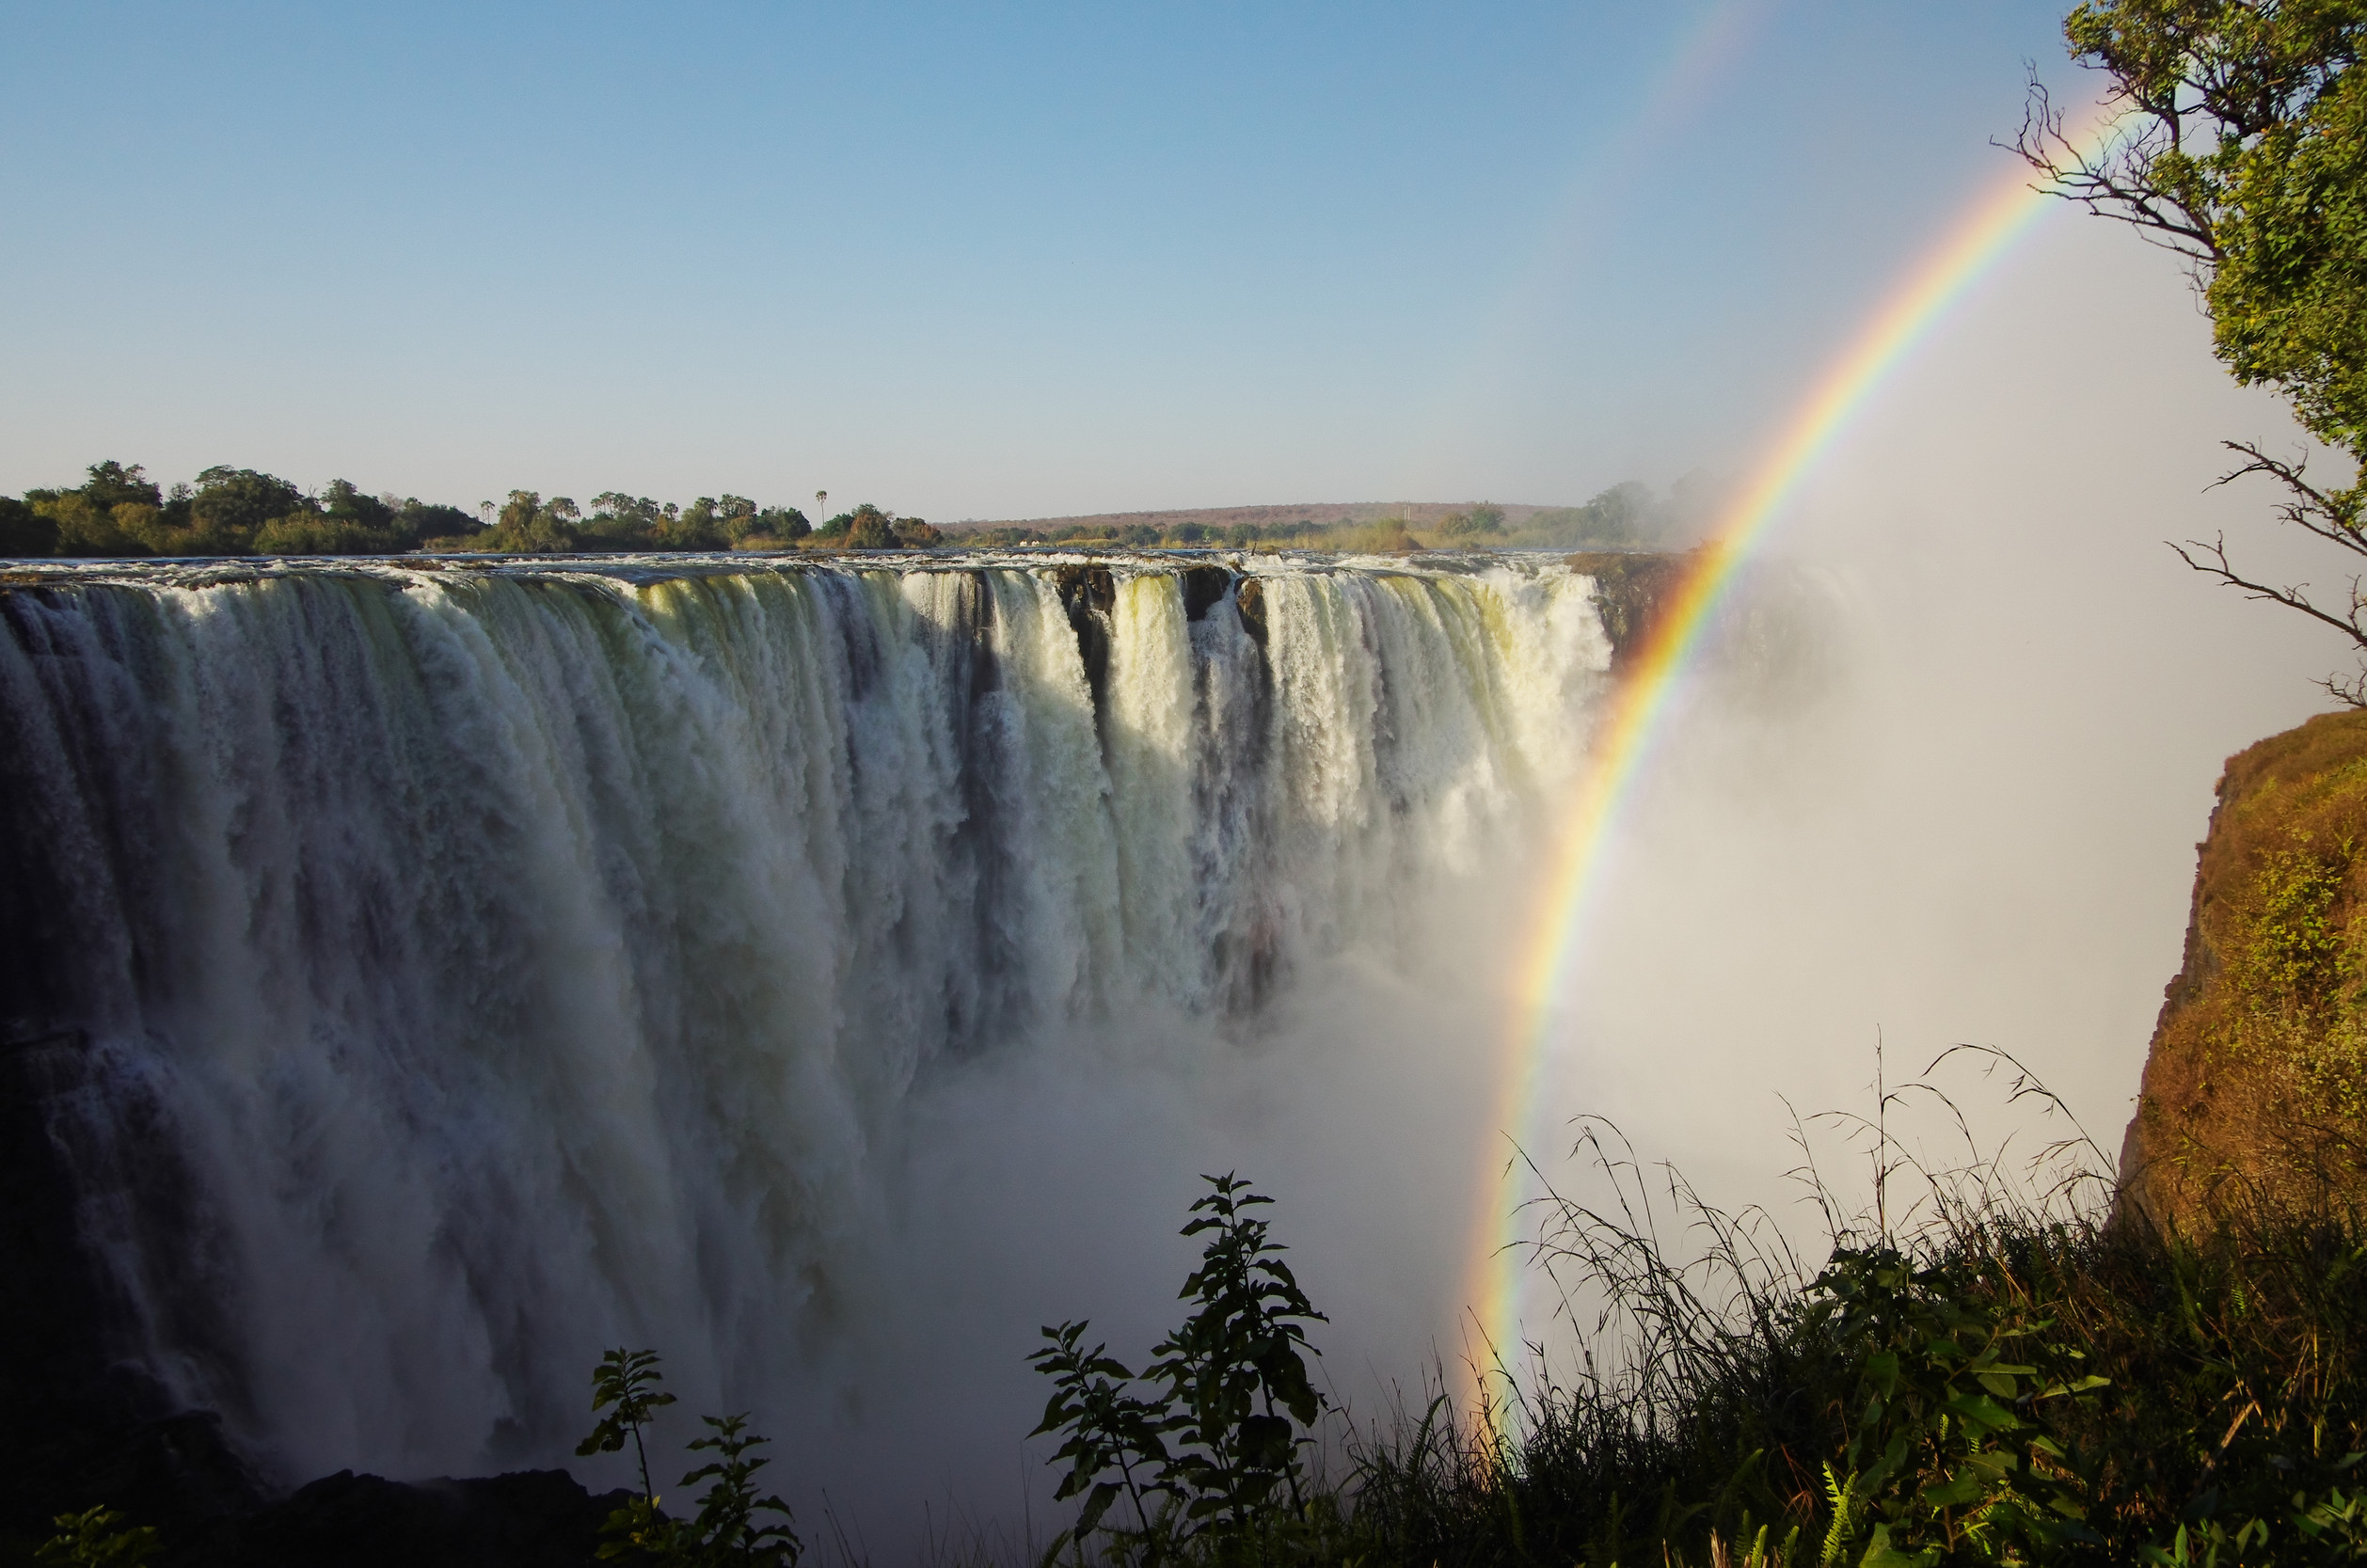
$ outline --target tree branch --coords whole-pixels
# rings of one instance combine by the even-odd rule
[[[2073,142],[2065,131],[2065,119],[2031,65],[2023,126],[2011,143],[1992,143],[2019,155],[2054,188],[2051,193],[2138,230],[2144,238],[2203,267],[2215,264],[2221,257],[2209,214],[2194,211],[2174,193],[2153,183],[2147,176],[2155,158],[2179,145],[2179,116],[2175,103],[2154,104],[2121,87],[2106,100],[2121,105],[2104,145],[2092,155]]]
[[[2250,459],[2246,464],[2221,476],[2208,488],[2215,488],[2253,474],[2268,474],[2282,483],[2294,497],[2277,508],[2280,519],[2316,537],[2357,554],[2367,557],[2367,531],[2362,530],[2356,499],[2342,494],[2328,495],[2305,480],[2305,463],[2291,463],[2270,456],[2249,442],[2230,440],[2222,445]]]
[[[2248,598],[2276,603],[2297,611],[2344,634],[2367,656],[2367,592],[2362,592],[2360,577],[2350,578],[2347,615],[2338,615],[2316,607],[2306,594],[2307,583],[2279,588],[2244,577],[2232,567],[2224,549],[2224,533],[2208,545],[2189,539],[2184,546],[2173,542],[2168,545],[2188,567],[2239,590]],[[2318,682],[2336,699],[2354,708],[2367,708],[2367,665],[2347,680],[2332,673]]]

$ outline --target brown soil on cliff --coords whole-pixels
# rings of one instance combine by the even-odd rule
[[[2367,1198],[2367,712],[2324,715],[2240,752],[2229,762],[2200,855],[2183,969],[2168,987],[2143,1075],[2139,1106],[2123,1140],[2123,1195],[2157,1219],[2184,1223],[2228,1202],[2309,1203],[2328,1196]]]

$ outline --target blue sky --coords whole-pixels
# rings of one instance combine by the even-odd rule
[[[216,461],[470,505],[509,489],[862,499],[941,519],[1301,499],[1579,499],[1617,480],[1731,467],[1886,283],[2002,163],[2028,58],[2066,85],[2057,4],[1727,4],[686,6],[0,6],[0,490],[65,482],[110,455],[176,479]],[[2132,244],[2129,267],[2168,264]]]

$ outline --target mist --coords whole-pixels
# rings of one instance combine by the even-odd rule
[[[1812,1255],[1822,1232],[1798,1180],[1794,1114],[1871,1110],[1878,1042],[1894,1084],[1960,1041],[2008,1051],[2041,1078],[2105,1157],[2117,1152],[2163,987],[2178,968],[2195,853],[2227,755],[2329,705],[2313,682],[2342,653],[2292,614],[2246,602],[2186,569],[2162,543],[2227,532],[2240,560],[2281,579],[2307,579],[2314,563],[2278,535],[2260,490],[2213,489],[2228,436],[2302,446],[2278,404],[2225,381],[2185,284],[2162,259],[2108,226],[2057,220],[1987,281],[1876,396],[1777,529],[1737,605],[1784,600],[1795,614],[1789,645],[1714,647],[1689,675],[1612,846],[1551,1032],[1543,1100],[1522,1127],[1491,1126],[1493,1046],[1508,1027],[1532,847],[1509,842],[1409,921],[1423,961],[1408,969],[1351,956],[1309,977],[1252,1038],[1217,1041],[1149,1026],[1060,1043],[942,1078],[915,1101],[901,1190],[896,1302],[871,1377],[850,1377],[840,1416],[894,1449],[899,1487],[924,1480],[936,1520],[1043,1521],[1049,1441],[1020,1442],[1039,1394],[1020,1360],[1038,1323],[1089,1315],[1121,1358],[1137,1358],[1170,1319],[1190,1247],[1173,1234],[1199,1171],[1240,1168],[1281,1199],[1277,1228],[1330,1325],[1316,1336],[1332,1395],[1367,1420],[1474,1350],[1463,1282],[1473,1169],[1512,1138],[1560,1181],[1587,1179],[1568,1156],[1577,1116],[1612,1117],[1645,1162],[1667,1162],[1721,1207],[1763,1206]],[[2074,1129],[1967,1070],[1943,1079],[1985,1147],[2030,1152]],[[1867,1188],[1844,1138],[1820,1139],[1823,1176],[1851,1199]],[[1530,1291],[1523,1335],[1552,1341],[1549,1291]],[[874,1498],[866,1519],[911,1520],[911,1493]],[[867,1461],[838,1452],[838,1497],[861,1489]],[[1934,1114],[1905,1135],[1946,1146],[1950,1127]]]
[[[2331,705],[2315,682],[2344,651],[2293,612],[2247,601],[2185,567],[2163,543],[2227,535],[2237,562],[2277,581],[2328,580],[2326,566],[2280,534],[2264,487],[2207,488],[2232,464],[2219,441],[2241,436],[2297,453],[2307,442],[2273,398],[2233,387],[2209,356],[2208,326],[2173,263],[2119,228],[2062,214],[1983,285],[1878,394],[1776,531],[1767,561],[1823,575],[1838,606],[1836,678],[1785,702],[1714,672],[1692,686],[1612,855],[1602,909],[1575,962],[1549,1121],[1583,1111],[1614,1117],[1646,1157],[1678,1164],[1718,1201],[1798,1211],[1788,1110],[1872,1112],[1877,1041],[1895,1083],[1961,1041],[2009,1051],[2036,1073],[2107,1155],[2117,1153],[2163,989],[2179,968],[2194,862],[2225,757]],[[2064,1132],[1959,1073],[1952,1087],[1989,1140],[2017,1132],[2025,1151]]]

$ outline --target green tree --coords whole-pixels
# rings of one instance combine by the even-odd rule
[[[396,511],[395,528],[405,546],[414,548],[462,542],[479,530],[479,519],[466,511],[447,505],[425,503],[415,498],[405,498]]]
[[[273,520],[302,515],[317,515],[318,509],[294,484],[275,475],[216,465],[198,474],[194,494],[186,499],[186,524],[174,524],[170,554],[243,554],[250,551],[255,534]]]
[[[670,509],[648,498],[636,498],[621,492],[605,492],[594,497],[591,515],[583,519],[583,533],[607,548],[647,548],[663,524],[667,521]]]
[[[269,521],[256,531],[252,546],[258,553],[275,555],[386,554],[417,543],[399,525],[396,502],[364,494],[348,480],[333,480],[316,503]]]
[[[607,1412],[576,1450],[580,1456],[621,1451],[627,1438],[633,1443],[643,1496],[652,1494],[643,1432],[658,1409],[674,1402],[675,1396],[659,1389],[663,1377],[655,1351],[631,1351],[622,1347],[606,1353],[593,1373],[594,1413]]]
[[[1055,1492],[1056,1501],[1085,1496],[1076,1522],[1056,1539],[1046,1560],[1071,1541],[1083,1544],[1101,1525],[1110,1507],[1122,1496],[1130,1500],[1135,1520],[1134,1539],[1152,1549],[1168,1514],[1152,1501],[1173,1502],[1176,1490],[1162,1479],[1173,1462],[1163,1437],[1175,1424],[1168,1404],[1145,1400],[1132,1391],[1136,1374],[1106,1353],[1105,1342],[1086,1350],[1081,1343],[1088,1323],[1072,1322],[1041,1329],[1047,1344],[1028,1360],[1056,1385],[1040,1423],[1030,1436],[1059,1433],[1065,1440],[1050,1463],[1071,1466]]]
[[[107,509],[128,502],[161,508],[166,500],[159,487],[146,478],[142,465],[126,466],[111,460],[90,466],[87,471],[88,478],[79,492],[97,506]]]
[[[851,549],[891,549],[898,546],[891,517],[868,502],[860,504],[849,517],[844,547]]]
[[[2352,70],[2367,41],[2367,4],[2359,0],[2085,0],[2066,17],[2065,33],[2074,58],[2106,76],[2110,126],[2099,147],[2076,140],[2036,81],[2017,149],[2060,196],[2131,225],[2186,260],[2213,321],[2216,354],[2241,383],[2269,386],[2285,397],[2307,430],[2357,463],[2367,456],[2367,82]],[[2303,462],[2271,456],[2252,442],[2232,441],[2245,461],[2232,475],[2267,475],[2284,486],[2283,519],[2359,561],[2367,560],[2366,483],[2324,486],[2306,478]],[[2367,706],[2367,597],[2355,572],[2344,603],[2328,606],[2305,590],[2248,578],[2232,562],[2223,539],[2173,546],[2189,565],[2252,596],[2289,607],[2347,636],[2363,662],[2353,675],[2327,677],[2327,689],[2353,706]]]
[[[124,503],[124,516],[119,518],[114,509],[98,506],[78,491],[56,492],[34,491],[26,493],[31,512],[51,531],[56,554],[68,557],[143,556],[154,553],[140,534],[146,531],[139,527],[155,511],[135,502]]]
[[[1501,533],[1504,529],[1504,513],[1501,508],[1489,503],[1482,503],[1468,510],[1451,513],[1441,519],[1438,529],[1439,534],[1449,537]]]
[[[769,508],[759,513],[755,520],[755,536],[767,537],[785,543],[793,543],[807,536],[813,531],[812,526],[801,509],[793,508]]]
[[[664,548],[682,550],[715,550],[726,547],[730,542],[728,525],[737,516],[723,509],[740,499],[728,497],[721,503],[711,497],[702,497],[672,517],[658,531],[658,543]]]
[[[389,499],[370,496],[348,481],[341,478],[331,482],[322,493],[318,504],[323,514],[331,518],[353,522],[364,528],[382,531],[390,528],[395,519],[397,503]]]
[[[58,526],[56,518],[38,512],[30,502],[0,496],[0,557],[40,557],[54,554],[57,543]]]
[[[579,548],[579,509],[571,498],[555,497],[546,503],[538,492],[513,489],[498,514],[494,526],[470,538],[467,546],[469,550],[502,553],[565,553]]]
[[[734,1564],[762,1565],[766,1568],[792,1568],[803,1551],[789,1506],[775,1494],[757,1495],[755,1476],[770,1460],[750,1451],[770,1440],[746,1431],[747,1413],[725,1417],[701,1417],[710,1433],[688,1445],[692,1451],[708,1451],[716,1457],[686,1473],[681,1481],[686,1488],[704,1480],[710,1482],[694,1518],[688,1522],[691,1563],[722,1568]],[[775,1513],[777,1522],[763,1522],[758,1515]]]
[[[170,503],[138,465],[126,466],[111,460],[89,466],[85,484],[69,490],[34,489],[25,493],[24,504],[31,516],[20,532],[28,544],[47,538],[54,553],[71,557],[103,557],[207,553],[185,547],[172,534],[168,507],[185,512],[185,498],[178,497]]]

